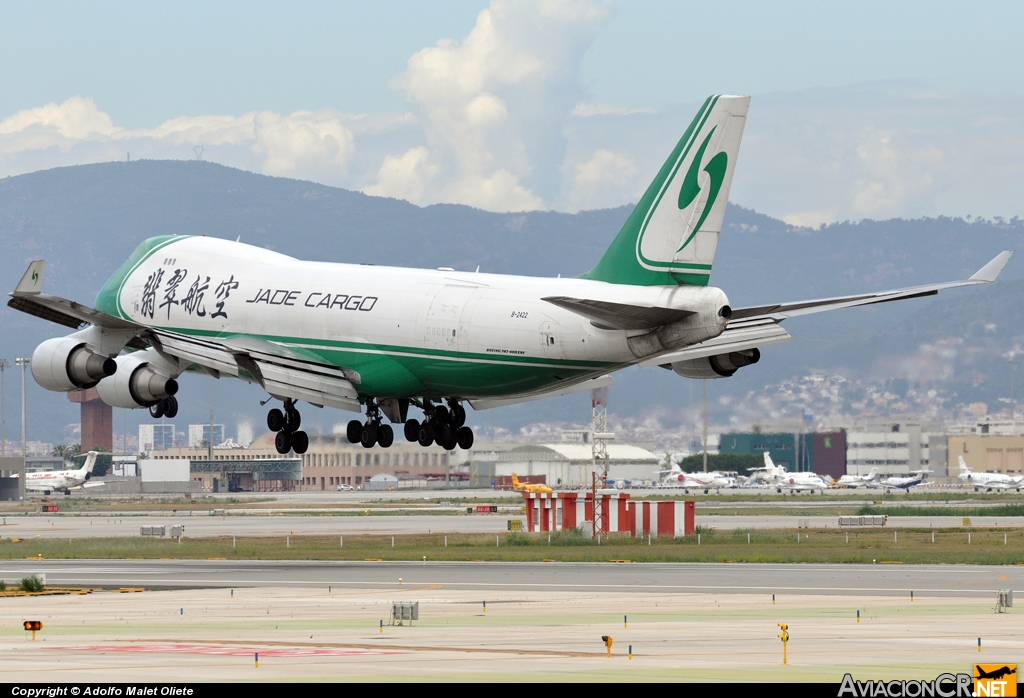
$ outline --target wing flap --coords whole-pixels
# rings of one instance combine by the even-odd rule
[[[541,298],[545,301],[589,319],[593,325],[601,329],[633,330],[638,329],[651,329],[682,320],[694,314],[694,311],[656,306],[640,306],[589,299],[582,299],[560,296]]]

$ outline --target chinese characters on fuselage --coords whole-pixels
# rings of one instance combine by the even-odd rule
[[[211,277],[202,273],[196,274],[192,283],[188,285],[189,273],[187,268],[175,269],[164,285],[164,269],[160,268],[149,275],[143,289],[138,309],[142,316],[154,319],[156,312],[166,308],[167,319],[170,320],[172,307],[177,306],[190,316],[204,317],[208,315],[205,297],[211,286]],[[374,296],[339,294],[324,292],[305,292],[298,290],[259,288],[252,298],[245,300],[247,304],[261,304],[292,307],[300,303],[307,308],[359,311],[368,312],[374,308],[378,298]],[[218,282],[213,291],[213,303],[215,307],[209,314],[210,318],[229,318],[226,305],[231,293],[239,288],[240,284],[232,274],[229,278]],[[162,301],[157,304],[157,297],[162,291]],[[184,295],[178,296],[186,288]]]

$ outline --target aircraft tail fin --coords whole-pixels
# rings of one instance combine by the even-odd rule
[[[959,472],[961,477],[968,477],[971,473],[970,469],[968,468],[962,455],[958,456]]]
[[[764,457],[764,467],[766,472],[769,476],[773,476],[777,474],[778,470],[770,456],[769,452],[765,451],[763,455]]]
[[[750,98],[745,96],[725,96],[713,95],[706,100],[607,251],[595,267],[582,277],[613,283],[652,286],[707,285],[734,171]]]
[[[86,459],[83,465],[79,470],[80,473],[84,472],[86,479],[90,478],[94,470],[98,454],[98,451],[91,451],[86,454]]]

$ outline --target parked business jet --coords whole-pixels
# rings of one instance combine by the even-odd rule
[[[56,491],[60,491],[69,496],[72,490],[83,490],[87,488],[102,487],[104,482],[88,482],[92,476],[98,452],[89,451],[82,468],[73,470],[47,471],[26,474],[25,488],[27,492],[35,492],[49,495]]]
[[[871,487],[876,485],[875,479],[877,475],[877,468],[872,468],[867,475],[863,476],[848,475],[843,475],[839,480],[834,483],[834,487],[839,488],[852,488]]]
[[[683,472],[679,464],[670,458],[671,466],[670,470],[660,470],[656,472],[661,476],[657,487],[662,488],[702,489],[707,493],[709,489],[718,489],[736,487],[736,478],[717,471],[707,472]]]
[[[465,402],[480,410],[611,385],[610,373],[634,365],[665,368],[690,379],[721,379],[759,361],[761,348],[793,339],[780,323],[793,316],[935,294],[941,289],[990,283],[998,276],[1012,253],[1004,251],[967,280],[800,302],[771,302],[733,309],[725,292],[708,284],[747,113],[750,97],[714,96],[707,99],[595,268],[575,278],[541,278],[302,261],[274,251],[222,239],[173,235],[145,239],[102,287],[92,307],[42,292],[43,260],[32,261],[7,305],[76,330],[73,334],[44,341],[33,353],[32,374],[41,387],[61,392],[94,387],[105,403],[122,408],[148,408],[154,418],[177,415],[178,377],[187,370],[256,383],[283,405],[270,410],[267,418],[278,452],[306,452],[309,437],[300,428],[298,401],[366,413],[348,424],[347,438],[366,447],[390,447],[395,436],[391,423],[401,424],[406,440],[469,449],[475,438],[467,424]],[[423,411],[421,420],[409,415],[410,405]]]
[[[806,472],[788,473],[784,467],[776,466],[767,451],[764,454],[764,468],[765,478],[769,485],[775,487],[780,494],[783,490],[794,491],[811,491],[818,490],[823,491],[830,487],[830,483],[816,473]]]
[[[924,470],[913,471],[913,475],[904,477],[898,476],[894,476],[878,481],[878,487],[884,487],[887,492],[893,489],[909,489],[923,484],[926,476],[932,472],[926,469]]]
[[[1024,476],[1014,477],[1001,473],[988,473],[972,472],[967,466],[963,457],[958,455],[959,467],[959,477],[965,485],[973,486],[976,492],[982,488],[989,489],[1015,489],[1019,492],[1024,483]]]

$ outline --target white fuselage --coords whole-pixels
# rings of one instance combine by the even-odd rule
[[[493,366],[535,369],[544,374],[542,381],[557,386],[559,369],[572,370],[574,376],[599,375],[640,360],[652,342],[630,340],[652,331],[598,329],[586,318],[541,299],[549,295],[692,311],[697,314],[670,334],[679,347],[719,335],[726,325],[717,312],[728,302],[721,289],[698,286],[631,286],[574,278],[555,279],[302,261],[260,248],[215,238],[181,237],[170,242],[138,263],[116,288],[117,310],[96,302],[100,309],[140,323],[193,334],[223,337],[254,336],[313,351],[332,353],[332,362],[360,372],[359,393],[399,398],[446,388],[443,377],[418,375],[412,360],[469,362],[479,367]],[[497,396],[538,388],[519,374],[498,380],[458,381],[462,397]],[[370,356],[393,358],[403,365],[401,370],[366,364]]]
[[[29,491],[48,492],[65,490],[81,486],[87,479],[85,469],[77,470],[52,471],[31,473],[26,474],[25,490]]]

